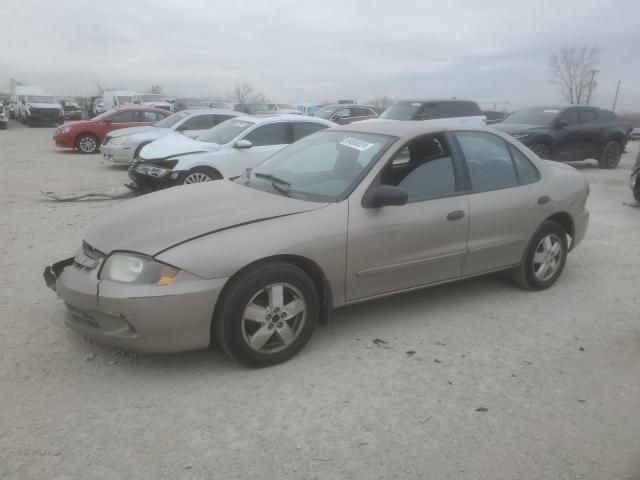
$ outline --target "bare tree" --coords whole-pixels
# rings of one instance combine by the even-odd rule
[[[385,110],[389,107],[394,103],[394,99],[392,97],[385,95],[381,96],[377,96],[370,100],[368,103],[374,107],[377,111],[381,112]]]
[[[600,60],[600,49],[597,45],[591,46],[583,45],[579,47],[574,46],[562,48],[549,57],[548,65],[550,77],[550,83],[559,87],[560,94],[569,104],[588,104],[597,85],[596,80],[597,70]]]
[[[235,102],[240,103],[247,103],[251,95],[255,89],[251,84],[247,82],[242,82],[244,83],[239,83],[235,85],[234,90],[234,95],[233,95]]]
[[[261,92],[257,92],[252,95],[249,98],[247,103],[258,104],[264,105],[265,104],[269,103],[269,99],[266,95]]]
[[[152,85],[150,91],[150,93],[157,94],[162,94],[163,91],[162,86],[158,85]]]

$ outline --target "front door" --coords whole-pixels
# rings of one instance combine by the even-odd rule
[[[469,216],[468,199],[465,194],[458,162],[452,156],[444,135],[439,134],[419,137],[400,150],[389,162],[374,181],[372,188],[378,185],[392,185],[407,191],[409,201],[406,205],[375,208],[364,208],[360,198],[349,198],[349,217],[347,255],[347,301],[354,301],[359,299],[458,278],[465,257]]]
[[[584,143],[583,145],[584,135],[578,117],[578,113],[577,109],[569,109],[559,116],[558,121],[566,121],[568,125],[557,127],[555,138],[555,144],[553,148],[552,157],[555,160],[565,161],[580,160],[584,157]]]
[[[230,165],[238,176],[248,168],[253,168],[292,142],[292,130],[289,122],[278,122],[258,126],[246,134],[242,139],[251,142],[251,148],[235,149]]]

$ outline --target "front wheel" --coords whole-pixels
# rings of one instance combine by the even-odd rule
[[[623,148],[620,142],[616,141],[609,141],[605,146],[602,152],[600,159],[598,159],[598,164],[599,168],[608,169],[612,169],[617,167],[621,159],[623,152]]]
[[[262,367],[274,365],[286,361],[303,348],[313,333],[319,316],[319,297],[314,283],[306,273],[296,266],[287,263],[275,262],[251,269],[233,281],[221,299],[212,330],[212,334],[217,342],[230,357],[243,364],[253,367]]]
[[[84,154],[89,154],[96,153],[99,147],[98,140],[94,135],[88,134],[82,134],[76,141],[76,146],[77,150]]]
[[[198,167],[190,170],[183,180],[183,185],[187,185],[191,184],[207,182],[221,179],[222,177],[219,173],[212,169],[204,167]]]
[[[633,195],[635,199],[639,204],[640,202],[640,176],[636,181],[635,185],[632,191],[633,191]]]
[[[568,252],[567,234],[559,224],[553,221],[545,221],[531,239],[523,257],[521,264],[512,271],[512,279],[522,288],[530,290],[543,290],[553,285],[559,277],[565,265]]]
[[[550,159],[551,157],[551,150],[549,146],[543,143],[539,143],[532,145],[530,148],[539,158],[544,159]]]

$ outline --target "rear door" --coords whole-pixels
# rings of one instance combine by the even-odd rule
[[[522,255],[531,236],[547,215],[545,204],[551,203],[549,197],[545,203],[544,197],[551,195],[545,191],[536,167],[526,157],[523,153],[496,135],[486,132],[471,132],[460,131],[452,133],[464,157],[469,183],[469,226],[468,251],[462,271],[463,276],[473,275],[499,269],[520,263]]]

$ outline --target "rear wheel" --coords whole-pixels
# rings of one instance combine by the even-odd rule
[[[551,287],[559,277],[565,265],[568,252],[567,234],[559,224],[553,221],[546,221],[539,228],[530,241],[522,260],[521,264],[512,271],[512,279],[522,288],[530,290],[541,290]]]
[[[277,364],[286,361],[303,348],[313,333],[319,316],[319,297],[314,284],[310,277],[298,267],[287,263],[273,262],[248,270],[232,283],[219,301],[212,333],[217,342],[228,355],[239,362],[252,367],[263,367]]]
[[[621,143],[617,141],[611,141],[606,144],[598,161],[598,167],[605,169],[612,169],[617,167],[621,159],[623,152],[623,148]]]
[[[183,185],[207,182],[209,181],[222,179],[222,176],[216,171],[210,168],[202,167],[197,167],[190,170],[186,176],[183,181]]]
[[[640,176],[636,181],[635,185],[632,191],[633,191],[633,195],[636,201],[640,203]]]
[[[539,158],[544,159],[550,159],[551,157],[551,150],[549,146],[543,143],[539,143],[532,145],[530,148]]]
[[[77,150],[84,154],[89,154],[98,152],[99,144],[97,137],[91,134],[83,134],[78,137],[76,141],[76,146]]]

